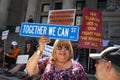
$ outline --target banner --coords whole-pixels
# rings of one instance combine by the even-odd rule
[[[58,39],[65,40],[78,41],[79,33],[79,26],[75,26],[65,25],[61,25],[47,24],[33,23],[22,23],[21,26],[19,35],[22,36],[36,37],[40,37],[40,36],[44,35],[52,39]]]
[[[53,10],[49,11],[48,22],[48,24],[53,24],[66,25],[74,25],[75,13],[76,10],[74,9],[66,9],[64,10]]]
[[[102,40],[103,42],[102,35],[102,13],[100,11],[92,10],[94,9],[84,8],[83,10],[82,25],[80,31],[81,29],[80,33],[79,42],[78,40],[78,45],[83,48],[97,49],[101,49],[100,50],[103,48],[103,44]]]

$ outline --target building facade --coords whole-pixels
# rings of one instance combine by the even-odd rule
[[[113,44],[119,44],[120,42],[120,33],[119,35],[120,29],[120,0],[94,0],[94,2],[90,0],[0,0],[0,31],[2,31],[8,29],[13,32],[15,31],[16,26],[20,26],[21,24],[21,22],[26,22],[30,14],[31,16],[32,14],[34,22],[41,23],[47,23],[49,10],[53,10],[68,9],[76,9],[75,25],[82,25],[82,11],[84,7],[85,7],[101,11],[102,13],[102,23],[103,35],[103,39],[111,40]]]

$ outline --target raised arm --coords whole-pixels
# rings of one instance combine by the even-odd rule
[[[34,52],[34,53],[28,61],[26,67],[27,73],[31,75],[35,75],[38,74],[39,70],[38,66],[38,62],[43,51],[45,47],[45,44],[50,43],[50,39],[49,38],[45,36],[41,36],[38,42],[39,46],[37,50],[37,51]]]

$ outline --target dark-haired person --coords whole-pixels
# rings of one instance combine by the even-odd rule
[[[29,15],[29,17],[27,21],[27,22],[32,23],[34,22],[33,17],[32,15]]]
[[[50,43],[51,40],[47,37],[45,36],[41,36],[38,42],[39,43],[39,47],[38,49],[28,61],[26,68],[27,73],[30,75],[39,75],[37,74],[41,75],[41,79],[39,80],[88,80],[87,74],[85,72],[82,65],[81,64],[77,62],[72,59],[73,57],[73,49],[70,41],[64,40],[56,40],[53,46],[52,54],[51,57],[48,57],[40,58],[45,47],[45,44]]]
[[[120,47],[108,47],[108,48],[102,51],[101,53],[97,54],[90,54],[90,56],[92,59],[96,59],[96,64],[95,65],[96,69],[96,73],[95,76],[97,79],[98,80],[120,80]]]

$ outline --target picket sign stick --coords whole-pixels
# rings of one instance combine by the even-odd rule
[[[88,66],[87,70],[89,73],[90,67],[90,57],[88,55]],[[89,48],[89,53],[88,53],[90,56],[90,51],[91,51]]]
[[[6,45],[5,47],[6,43],[6,38],[4,41],[4,47],[3,58],[3,69],[5,66],[5,49]]]

